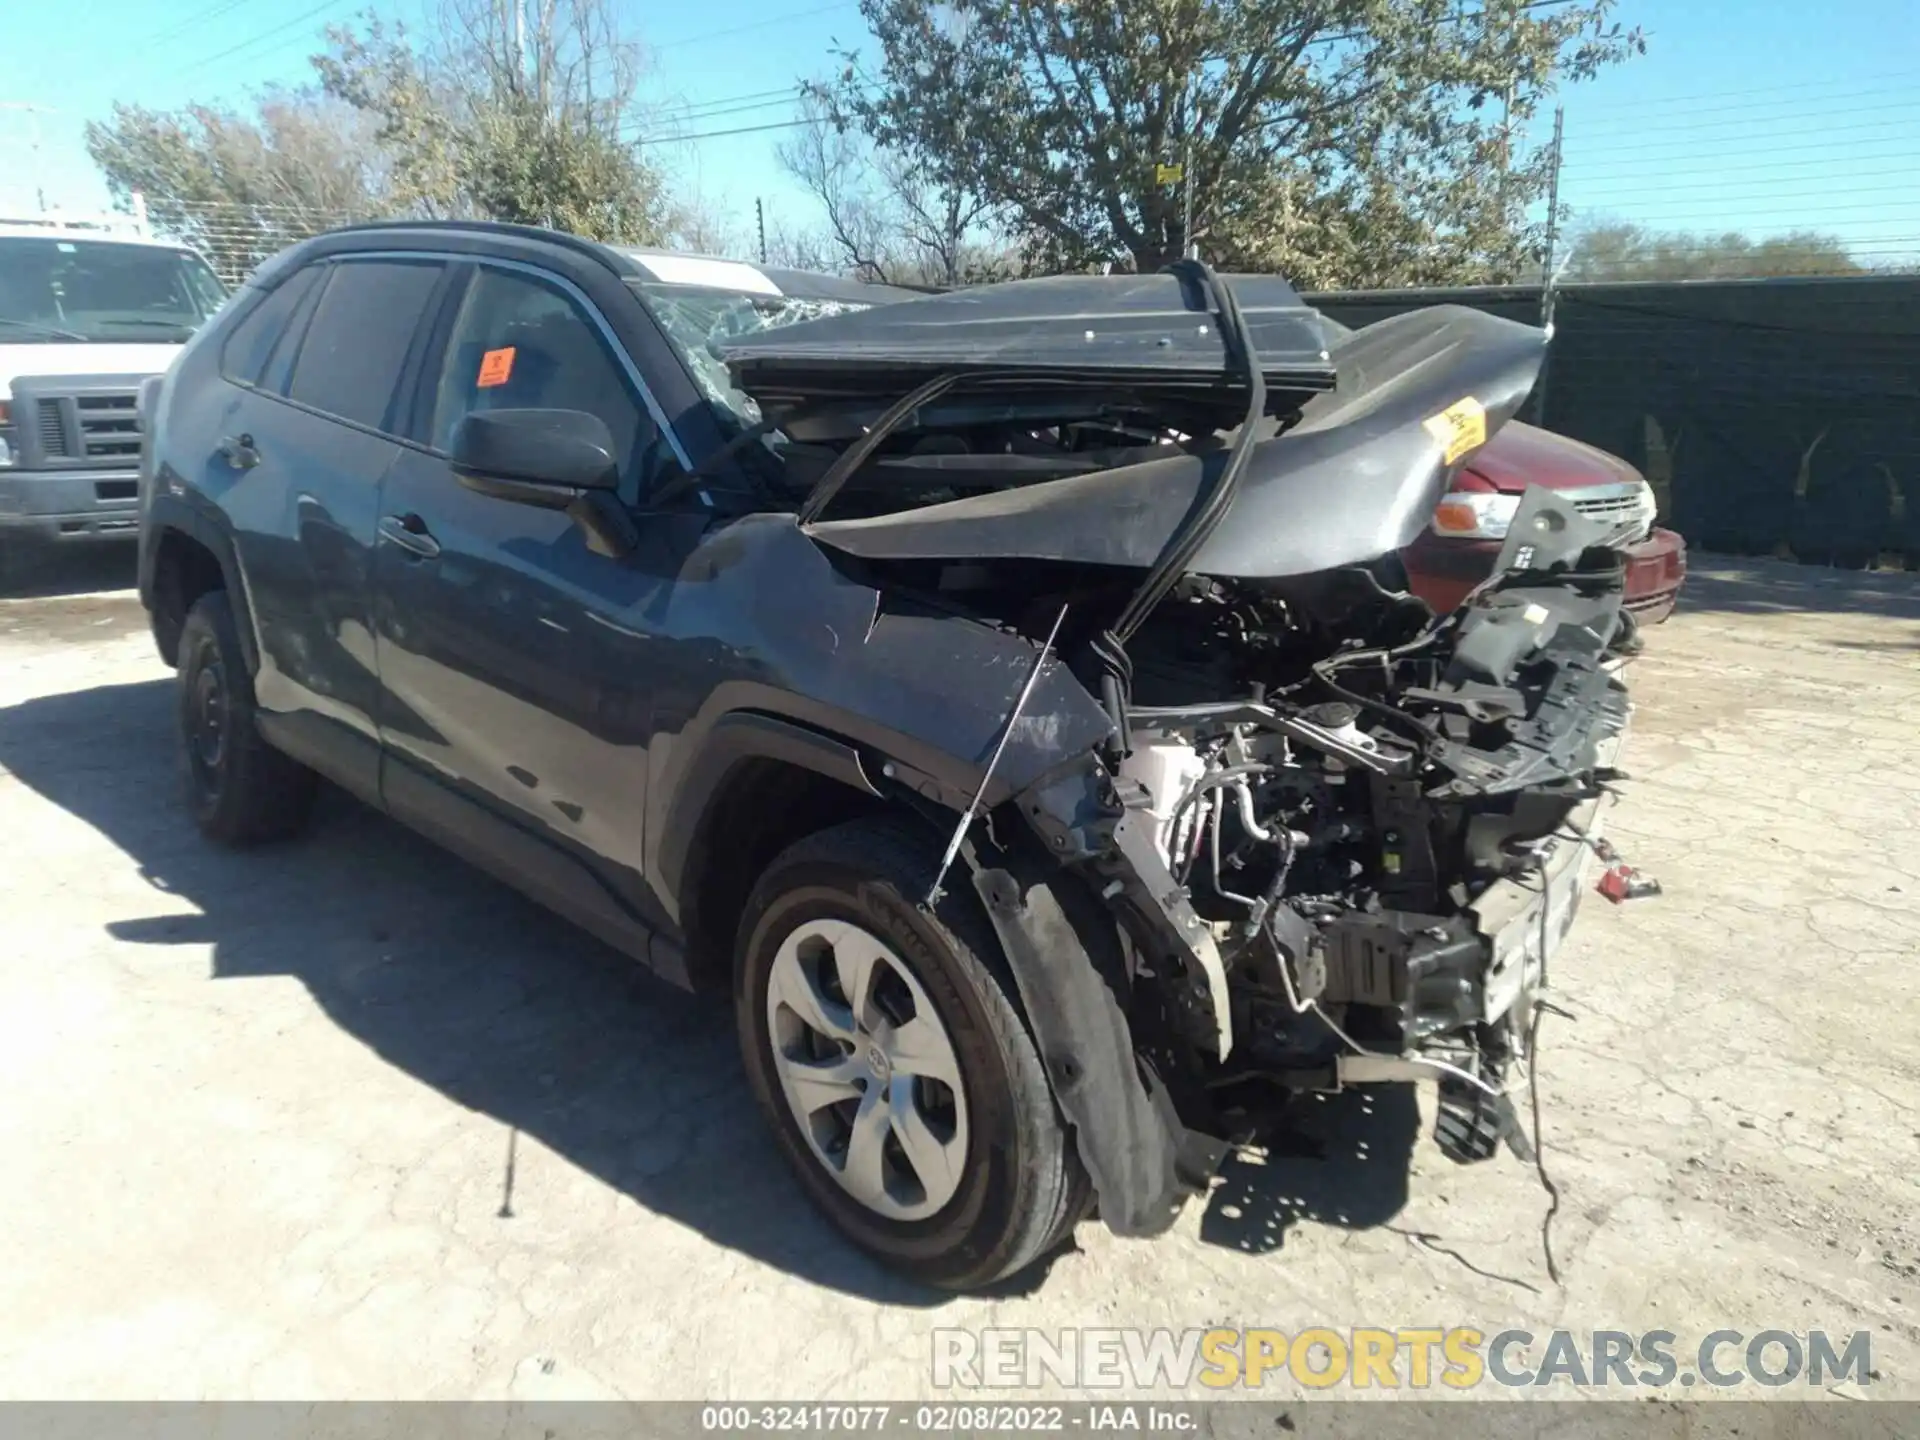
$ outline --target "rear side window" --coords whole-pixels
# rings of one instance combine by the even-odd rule
[[[320,267],[310,266],[295,273],[254,305],[230,334],[221,352],[221,372],[228,380],[251,387],[258,384],[276,344],[284,333],[300,302],[319,277]]]
[[[292,399],[341,418],[376,429],[385,429],[411,342],[442,270],[439,262],[379,260],[337,263],[306,330],[287,392]]]

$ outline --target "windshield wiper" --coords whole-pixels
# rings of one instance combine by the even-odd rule
[[[0,325],[21,329],[54,338],[76,341],[87,341],[89,336],[58,327],[35,322],[0,316]]]
[[[145,317],[129,317],[125,318],[102,319],[99,323],[109,325],[130,326],[162,327],[174,330],[184,330],[190,333],[196,328],[193,322],[163,320]]]

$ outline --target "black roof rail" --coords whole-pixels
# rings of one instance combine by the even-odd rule
[[[457,219],[359,221],[324,233],[328,235],[401,231],[446,230],[506,236],[557,244],[597,260],[623,274],[633,269],[631,262],[611,246],[565,231],[511,222]]]

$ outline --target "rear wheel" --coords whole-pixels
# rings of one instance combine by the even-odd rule
[[[227,594],[215,590],[198,598],[183,625],[179,651],[179,711],[186,799],[200,830],[211,839],[237,846],[284,838],[302,829],[311,810],[317,785],[316,774],[269,745],[257,730],[255,700]]]
[[[1087,1208],[1090,1191],[983,911],[969,894],[952,893],[931,916],[916,907],[933,877],[934,855],[921,835],[887,822],[859,821],[804,839],[777,858],[757,886],[743,916],[737,965],[738,1024],[746,1070],[778,1141],[810,1197],[845,1234],[889,1266],[921,1282],[956,1289],[980,1287],[1024,1268],[1058,1246]]]

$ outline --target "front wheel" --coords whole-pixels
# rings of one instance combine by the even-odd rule
[[[970,895],[952,894],[930,915],[916,906],[932,879],[935,854],[921,835],[891,823],[863,821],[836,827],[799,842],[776,859],[756,888],[743,916],[737,960],[738,1025],[746,1070],[779,1143],[809,1196],[845,1234],[889,1266],[923,1283],[954,1289],[977,1288],[1021,1270],[1056,1247],[1087,1209],[1090,1191],[984,912]]]

